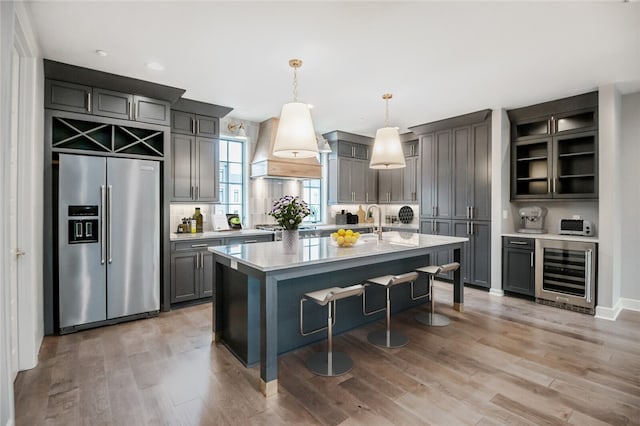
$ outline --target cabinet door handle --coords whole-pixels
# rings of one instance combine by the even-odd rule
[[[470,222],[467,221],[466,224],[466,231],[467,235],[470,235],[470,226],[469,228]]]
[[[368,203],[369,203],[369,196],[368,192],[366,193],[365,194],[365,202]]]
[[[133,105],[133,111],[132,109],[133,117],[134,122],[137,118],[137,116],[140,114],[137,114],[137,106],[140,104],[136,102],[134,102]]]
[[[592,251],[593,250],[589,249],[585,251],[586,279],[586,292],[585,296],[586,298],[586,302],[590,303],[592,298],[591,296],[592,278],[592,272],[591,274],[592,266]]]
[[[551,133],[554,134],[556,133],[555,124],[555,120],[554,116],[551,116],[551,120],[550,118],[551,124]]]
[[[548,178],[548,187],[547,192],[550,193],[551,193],[551,178]]]
[[[474,226],[473,222],[470,222],[470,235],[474,235]]]
[[[256,243],[259,241],[257,240],[245,240],[244,242],[245,244],[252,243]]]
[[[208,247],[208,246],[205,242],[205,244],[194,244],[190,246],[193,248]]]
[[[194,198],[194,186],[191,186],[190,190],[190,194],[189,198]]]
[[[522,241],[510,241],[509,244],[520,245],[526,245],[529,243]]]
[[[199,262],[200,264],[200,253],[197,253],[196,256],[196,269],[200,269]]]
[[[200,120],[196,120],[196,134],[199,134],[200,132]]]
[[[466,208],[466,218],[469,219],[470,217],[470,208],[468,205]]]
[[[470,206],[470,219],[474,219],[475,217],[475,208],[474,206]]]
[[[133,120],[133,112],[132,103],[130,102],[128,102],[129,114],[129,120]]]
[[[200,196],[200,193],[199,186],[196,186],[196,200],[199,200]]]
[[[190,130],[192,134],[195,134],[195,121],[192,117],[190,120]]]
[[[553,181],[553,193],[556,193],[556,180],[557,180],[554,176]]]
[[[91,92],[87,92],[87,110],[90,114],[92,111],[92,101],[91,96],[92,96]]]
[[[534,266],[534,252],[532,252],[534,251],[530,252],[530,267],[533,268]]]

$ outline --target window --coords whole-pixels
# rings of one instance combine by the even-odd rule
[[[245,159],[244,150],[245,152],[244,142],[235,140],[219,139],[219,180],[220,202],[215,207],[216,213],[232,213],[237,214],[241,219],[244,218],[244,209],[245,189],[244,182],[245,178],[244,167]]]
[[[307,222],[321,222],[321,180],[318,179],[303,180],[303,188],[302,199],[307,202],[312,213],[303,220]]]

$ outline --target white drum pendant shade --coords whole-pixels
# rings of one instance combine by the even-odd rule
[[[377,130],[369,167],[373,169],[393,169],[406,167],[404,155],[397,128],[393,127],[385,127]]]
[[[286,158],[308,158],[317,156],[318,152],[318,145],[308,105],[300,102],[291,102],[283,105],[274,143],[273,150],[273,155]]]

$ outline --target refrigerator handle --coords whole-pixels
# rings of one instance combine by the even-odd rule
[[[105,186],[101,184],[100,191],[100,197],[101,201],[100,212],[100,220],[101,226],[100,224],[101,233],[100,238],[101,244],[100,249],[101,265],[105,264],[106,241],[105,237],[106,231],[105,232],[106,227],[105,216],[106,218],[105,211],[106,204],[105,195]]]
[[[107,230],[108,234],[108,263],[111,264],[112,262],[112,185],[108,185],[108,218],[107,220],[108,226]]]

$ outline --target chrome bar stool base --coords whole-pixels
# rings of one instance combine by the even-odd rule
[[[386,291],[386,302],[385,307],[372,311],[366,311],[366,292],[363,292],[363,315],[371,315],[379,312],[386,311],[386,326],[385,330],[381,330],[370,332],[367,337],[369,342],[377,346],[385,348],[397,348],[402,347],[408,344],[408,338],[403,334],[399,332],[391,330],[390,321],[391,323],[391,305],[390,290],[393,286],[404,283],[411,283],[412,295],[413,299],[413,283],[418,277],[417,271],[399,275],[389,275],[373,278],[367,280],[367,285],[375,284],[384,287]]]
[[[417,314],[414,319],[420,323],[427,326],[438,326],[436,327],[448,326],[451,322],[447,316],[440,314],[434,312],[435,308],[434,289],[434,279],[437,274],[444,272],[456,271],[460,266],[460,264],[456,262],[451,263],[439,266],[429,266],[415,269],[418,272],[426,273],[428,275],[429,285],[429,293],[431,297],[431,307],[430,312]]]
[[[388,332],[387,330],[377,330],[369,333],[367,337],[369,342],[377,346],[388,348],[397,348],[405,346],[408,344],[408,340],[407,336],[396,331],[392,332]]]
[[[312,372],[317,375],[331,377],[343,375],[351,371],[353,367],[353,361],[347,354],[340,352],[324,352],[317,352],[307,359],[306,364],[307,368]]]
[[[330,377],[339,376],[347,373],[353,369],[353,362],[347,354],[333,351],[333,328],[336,318],[336,302],[341,299],[362,295],[364,291],[364,286],[360,284],[343,288],[335,287],[313,291],[305,294],[300,301],[300,335],[307,336],[325,330],[327,331],[327,351],[323,351],[316,353],[309,357],[306,363],[309,370],[317,375]],[[327,306],[327,325],[310,331],[305,331],[304,324],[304,304],[307,300],[312,301],[321,306]]]
[[[450,319],[446,316],[441,314],[435,313],[420,313],[415,316],[415,320],[420,323],[427,326],[446,326],[451,323]]]

